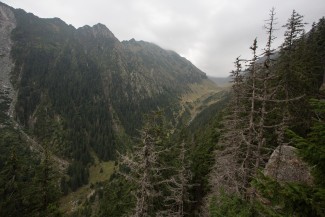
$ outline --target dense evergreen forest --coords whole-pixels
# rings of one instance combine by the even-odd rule
[[[212,216],[325,216],[324,167],[324,92],[322,88],[325,65],[325,18],[320,19],[318,23],[314,23],[310,31],[305,34],[303,17],[294,10],[285,26],[285,39],[279,49],[273,49],[276,13],[272,8],[265,26],[268,42],[260,55],[258,51],[258,42],[255,38],[251,47],[252,58],[248,60],[237,58],[235,62],[235,69],[231,72],[232,84],[231,91],[224,96],[222,100],[200,113],[190,125],[170,133],[170,127],[166,127],[162,122],[159,126],[156,119],[149,121],[149,127],[143,129],[139,143],[131,153],[120,156],[119,169],[105,188],[99,216],[115,215],[121,216]],[[133,200],[128,199],[131,193]],[[293,174],[288,170],[294,170]]]
[[[277,26],[275,10],[271,10],[265,26],[267,45],[260,45],[257,38],[248,46],[253,56],[249,59],[236,58],[231,76],[231,87],[210,97],[218,99],[212,103],[206,99],[201,102],[203,108],[190,120],[189,111],[179,112],[185,107],[179,102],[183,94],[191,93],[191,84],[201,84],[208,77],[188,61],[172,51],[166,51],[153,44],[134,40],[119,42],[104,25],[87,26],[76,29],[57,18],[51,19],[41,19],[20,9],[14,9],[0,3],[1,11],[9,10],[15,18],[15,28],[11,31],[13,69],[10,73],[16,96],[16,100],[11,100],[6,92],[0,92],[0,216],[133,216],[137,217],[154,216],[182,217],[187,216],[325,216],[325,196],[325,145],[325,89],[324,85],[325,65],[325,17],[313,24],[311,31],[305,32],[303,16],[294,10],[283,27],[285,31],[284,40],[279,49],[273,46]],[[62,210],[62,200],[87,185],[91,190],[67,212]],[[109,180],[90,182],[90,177],[94,167],[103,174],[102,162],[108,161],[114,164]],[[12,103],[14,110],[12,117],[8,114]]]
[[[263,58],[259,60],[256,38],[251,46],[252,56],[251,60],[242,60],[237,58],[235,62],[235,69],[231,74],[233,81],[231,101],[228,105],[231,109],[223,115],[223,125],[215,156],[215,164],[211,172],[210,180],[211,190],[208,194],[205,208],[208,216],[324,216],[325,195],[323,182],[324,174],[324,145],[323,141],[324,117],[324,97],[323,80],[324,72],[325,19],[321,18],[318,23],[314,23],[310,31],[305,34],[303,16],[293,11],[285,26],[285,39],[278,51],[273,48],[276,18],[274,8],[265,24],[268,40],[262,54]],[[298,155],[300,159],[292,156]]]

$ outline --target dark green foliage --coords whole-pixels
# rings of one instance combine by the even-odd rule
[[[144,116],[159,107],[165,110],[168,121],[148,119],[151,124],[144,125],[160,152],[157,163],[168,168],[151,173],[152,189],[160,194],[150,197],[149,214],[153,215],[171,208],[174,212],[173,202],[165,200],[171,195],[170,187],[176,187],[175,183],[169,184],[167,180],[177,175],[177,170],[181,167],[178,157],[180,143],[184,140],[189,150],[190,169],[192,173],[191,188],[187,186],[191,202],[185,202],[185,208],[188,216],[196,216],[204,198],[209,191],[209,174],[214,163],[214,151],[219,148],[217,144],[220,136],[222,111],[229,99],[224,92],[219,95],[223,100],[206,108],[180,133],[170,134],[170,128],[161,126],[169,121],[173,123],[173,115],[179,111],[178,97],[190,90],[188,84],[197,83],[206,78],[204,74],[174,52],[164,50],[150,43],[132,41],[120,43],[104,25],[76,29],[57,19],[40,19],[21,10],[14,10],[17,21],[17,27],[12,33],[13,46],[12,55],[15,65],[12,80],[18,93],[15,119],[26,128],[26,132],[42,144],[47,144],[48,149],[61,157],[69,159],[70,164],[66,174],[60,179],[54,175],[50,163],[34,155],[18,131],[5,127],[0,129],[0,184],[5,187],[0,189],[0,216],[60,216],[57,207],[59,181],[62,194],[69,193],[88,183],[89,174],[88,169],[93,160],[90,154],[93,150],[101,160],[111,160],[116,158],[115,151],[136,150],[130,137],[139,135],[138,131],[145,122]],[[317,96],[325,68],[325,23],[324,18],[308,33],[300,35],[301,31],[296,31],[297,35],[285,41],[272,69],[277,70],[276,77],[269,85],[280,84],[274,98],[282,99],[304,95],[299,101],[291,101],[288,105],[290,116],[290,128],[300,135],[290,134],[303,159],[311,165],[315,181],[314,186],[307,186],[299,184],[281,184],[267,177],[256,177],[255,185],[260,195],[250,201],[236,195],[222,194],[220,198],[212,197],[209,205],[211,216],[324,216],[324,159],[325,129],[323,121],[324,104],[316,100],[312,106],[308,104],[309,98]],[[100,206],[99,216],[123,216],[129,214],[137,202],[132,195],[138,191],[138,183],[127,182],[115,172],[98,197],[102,198]],[[281,112],[286,106],[274,103],[266,109],[274,109],[265,122],[270,125],[278,123]],[[96,215],[91,204],[97,200],[93,197],[84,204],[83,208],[75,212],[74,216],[87,216]],[[276,137],[268,127],[265,138],[268,149],[273,149]],[[298,21],[297,27],[301,28],[303,23],[299,14],[293,13],[293,20]],[[121,166],[120,171],[130,175],[136,171],[126,166]],[[7,117],[1,111],[0,116],[1,123],[9,124]],[[8,109],[8,101],[1,101],[0,111]],[[318,120],[312,121],[312,107],[316,110]],[[263,150],[260,155],[267,156],[268,152]],[[287,31],[294,27],[287,24]],[[259,167],[265,166],[264,158]],[[261,203],[263,199],[267,200],[266,204]]]
[[[104,191],[103,198],[102,202],[100,206],[100,211],[99,216],[101,217],[112,216],[117,217],[124,216],[129,213],[134,206],[135,202],[133,197],[131,197],[131,192],[135,190],[134,187],[127,182],[125,182],[123,178],[119,176],[114,176],[117,177],[113,179],[108,183],[104,186]]]
[[[300,38],[296,35],[296,39],[290,42],[289,39],[284,43],[280,53],[280,55],[275,64],[275,69],[279,77],[280,83],[283,88],[288,88],[283,92],[278,94],[278,98],[283,99],[287,91],[288,97],[292,98],[300,96],[305,96],[298,100],[292,100],[288,103],[288,107],[290,116],[290,122],[291,128],[303,135],[307,133],[311,123],[311,108],[309,104],[309,99],[317,95],[320,87],[323,81],[323,76],[325,68],[325,48],[325,40],[324,36],[325,30],[325,23],[323,17],[317,24],[315,24],[309,33],[304,35],[302,31],[295,33],[301,35]],[[298,16],[292,25],[297,22],[300,26],[303,22],[302,19],[296,12],[292,15]],[[289,26],[287,31],[291,30]],[[281,108],[283,109],[283,104]]]
[[[225,197],[217,198],[212,194],[209,201],[210,215],[216,216],[324,216],[325,198],[324,182],[325,178],[324,171],[325,166],[324,161],[325,151],[324,146],[325,142],[324,135],[325,130],[324,119],[325,105],[323,101],[324,93],[319,91],[322,83],[325,69],[324,58],[324,18],[320,20],[318,24],[314,24],[312,29],[308,34],[304,34],[302,17],[294,11],[286,26],[285,41],[272,66],[267,65],[266,69],[261,70],[257,73],[272,72],[272,79],[267,86],[267,93],[272,93],[267,104],[267,115],[263,127],[266,151],[256,156],[265,161],[257,166],[253,164],[249,168],[256,166],[257,171],[263,168],[270,155],[267,150],[274,150],[275,143],[280,146],[291,145],[298,147],[298,153],[304,161],[308,163],[312,171],[314,181],[312,185],[282,181],[278,181],[255,172],[250,178],[246,188],[247,194],[239,194],[234,195],[228,193]],[[312,100],[310,105],[310,99],[316,97],[322,98],[322,100]],[[291,129],[287,135],[283,135],[286,129]],[[256,120],[261,119],[261,116],[255,115]],[[256,105],[258,106],[261,99],[257,99]],[[240,156],[235,160],[240,162]],[[243,108],[248,106],[242,103]],[[241,116],[245,117],[244,111]],[[259,143],[261,138],[257,138]]]
[[[298,153],[302,158],[305,161],[309,164],[312,169],[312,173],[314,178],[314,186],[294,185],[289,185],[283,188],[286,192],[285,199],[292,207],[292,204],[297,204],[297,200],[300,201],[301,207],[305,208],[305,214],[310,213],[309,215],[317,216],[321,216],[325,215],[325,169],[324,171],[325,165],[325,102],[321,100],[317,100],[313,99],[310,102],[314,112],[313,120],[311,128],[306,138],[299,136],[290,130],[289,134],[292,139],[294,144],[298,149]]]
[[[24,140],[22,135],[17,131],[10,128],[2,128],[0,131],[0,148],[1,152],[0,159],[0,186],[4,186],[0,188],[0,216],[49,216],[54,213],[58,213],[56,208],[56,202],[58,198],[58,186],[55,184],[57,179],[52,175],[45,175],[44,171],[48,170],[48,174],[53,174],[53,169],[45,165],[37,155],[29,150],[29,144]]]
[[[248,202],[236,196],[230,196],[223,192],[221,196],[218,199],[214,197],[211,199],[209,207],[210,209],[210,217],[225,217],[223,216],[232,217],[248,217],[257,216],[254,214],[254,210]]]
[[[8,128],[5,128],[0,130],[1,136],[0,144],[1,152],[1,178],[0,178],[2,189],[1,187],[0,215],[7,216],[19,216],[19,214],[24,208],[23,200],[23,196],[24,196],[22,192],[31,181],[31,173],[35,172],[27,169],[29,165],[25,165],[21,162],[27,162],[20,157],[24,156],[28,152],[27,147],[23,148],[26,144],[22,142],[22,140],[17,132],[12,130]]]
[[[87,167],[86,169],[82,163],[78,161],[75,161],[71,163],[68,169],[68,175],[70,176],[70,180],[68,181],[70,188],[71,186],[72,191],[74,191],[79,187],[85,184],[88,184],[89,172]],[[65,191],[64,188],[63,190]]]
[[[69,191],[69,187],[67,179],[64,175],[60,180],[60,189],[63,195],[67,195]]]
[[[325,102],[321,100],[317,100],[313,99],[315,100],[311,100],[311,105],[314,110],[314,114],[313,123],[309,133],[306,138],[301,137],[297,135],[291,131],[289,133],[293,140],[294,144],[298,149],[299,154],[302,158],[305,161],[311,166],[315,180],[315,184],[325,188],[325,155],[324,157],[325,151]]]
[[[27,129],[29,135],[36,137],[40,144],[48,144],[50,150],[61,157],[69,159],[73,162],[69,169],[70,178],[67,182],[73,190],[86,183],[88,166],[94,161],[89,153],[93,150],[101,160],[114,160],[116,149],[123,152],[132,137],[138,135],[137,129],[141,128],[143,121],[143,115],[159,107],[165,109],[169,119],[173,120],[173,114],[179,109],[178,96],[188,90],[188,85],[206,78],[205,74],[199,70],[188,61],[173,52],[164,50],[153,44],[142,42],[119,42],[104,25],[98,24],[92,27],[87,26],[77,29],[66,24],[58,18],[50,19],[41,19],[22,10],[13,10],[17,21],[17,27],[12,31],[13,48],[11,52],[15,65],[12,75],[12,80],[18,93],[18,97],[16,105],[16,120]]]
[[[307,162],[312,170],[314,181],[313,185],[302,184],[298,183],[281,183],[269,177],[259,175],[254,182],[254,184],[261,196],[268,200],[268,204],[260,205],[257,210],[262,213],[272,216],[325,216],[325,196],[324,184],[325,176],[324,171],[325,165],[324,160],[325,148],[324,150],[325,139],[324,135],[325,129],[324,121],[325,107],[323,100],[308,100],[312,97],[320,96],[319,88],[322,83],[322,77],[324,70],[324,33],[322,37],[319,32],[324,32],[324,19],[321,19],[319,23],[315,25],[308,35],[297,40],[293,41],[290,63],[294,73],[300,76],[296,81],[290,84],[291,88],[296,88],[295,92],[306,93],[304,99],[290,105],[289,107],[292,117],[295,122],[291,122],[290,126],[294,131],[290,130],[286,133],[291,140],[293,145],[298,148],[298,153],[306,163]],[[288,61],[285,56],[280,56],[280,61]],[[298,134],[294,133],[295,130]]]
[[[137,144],[133,147],[132,153],[129,153],[120,157],[120,173],[125,179],[125,181],[135,186],[134,192],[135,202],[135,206],[132,211],[133,215],[138,216],[150,216],[161,211],[166,211],[165,202],[165,197],[169,196],[168,188],[169,184],[167,180],[171,178],[174,168],[171,146],[170,140],[172,131],[172,128],[168,126],[161,110],[150,114],[146,117],[146,122],[140,133],[140,137]]]
[[[70,216],[71,217],[91,217],[93,212],[92,210],[91,203],[87,201],[82,205],[82,207],[78,209],[79,210],[73,212]]]
[[[190,190],[190,200],[193,201],[187,208],[187,213],[194,214],[198,209],[201,206],[202,200],[205,197],[209,190],[209,174],[214,163],[214,151],[220,135],[219,129],[221,128],[221,111],[226,105],[229,99],[224,93],[220,93],[223,97],[220,101],[210,106],[197,115],[195,119],[191,123],[188,127],[184,129],[180,136],[181,138],[185,138],[185,140],[189,145],[189,150],[191,165],[190,169],[193,175],[192,178],[191,183],[193,186]]]
[[[121,156],[119,167],[119,173],[111,175],[111,181],[105,188],[104,198],[101,205],[101,215],[115,214],[113,216],[121,216],[130,213],[141,216],[143,215],[154,216],[158,214],[165,215],[178,214],[186,212],[190,203],[188,199],[188,191],[191,187],[190,181],[189,160],[188,148],[190,148],[187,144],[183,143],[184,146],[180,146],[174,136],[172,127],[167,122],[161,112],[149,114],[146,118],[146,123],[144,127],[140,132],[141,136],[137,145],[138,146],[134,146],[132,154]]]
[[[294,40],[293,44],[295,48],[292,52],[292,70],[295,74],[290,82],[291,98],[302,94],[306,96],[298,101],[290,102],[289,106],[291,117],[290,128],[297,129],[302,133],[303,137],[294,136],[295,144],[305,153],[299,153],[314,168],[313,173],[315,180],[316,186],[307,186],[302,184],[292,183],[281,184],[267,177],[260,176],[250,177],[249,192],[255,195],[249,199],[238,195],[231,195],[224,192],[220,198],[212,197],[209,206],[211,216],[322,216],[324,211],[324,188],[322,187],[324,178],[322,159],[324,154],[322,136],[323,126],[316,125],[310,128],[313,116],[311,108],[316,105],[321,108],[321,104],[317,103],[312,106],[307,105],[308,99],[318,93],[324,68],[323,55],[324,49],[319,49],[314,43],[321,45],[324,35],[320,36],[319,31],[323,31],[323,25],[321,20],[318,25],[314,27],[314,31],[298,40]],[[185,139],[190,148],[191,168],[193,175],[191,182],[194,185],[190,191],[192,203],[187,203],[186,210],[189,216],[196,216],[203,199],[209,191],[209,174],[214,163],[214,150],[220,148],[216,146],[223,126],[220,124],[222,117],[221,111],[228,99],[224,96],[225,100],[210,106],[196,117],[187,128],[182,131],[179,140]],[[281,113],[281,103],[270,103],[267,109],[273,112],[266,118],[266,125],[276,124],[280,119]],[[265,128],[266,149],[275,149],[276,137],[273,129]],[[272,70],[281,70],[280,66],[286,62],[286,57],[281,55],[277,57],[279,64],[275,63]],[[168,165],[174,165],[176,153],[171,153],[165,159]],[[263,159],[270,154],[263,150],[259,169],[265,165],[267,159]],[[114,195],[123,189],[127,189],[123,195],[132,189],[130,185],[110,193]],[[159,210],[163,207],[162,200],[153,206]],[[115,212],[119,209],[114,207],[115,216],[121,216],[122,212]],[[124,206],[127,202],[124,196],[121,201]],[[168,177],[169,173],[164,171],[163,177]],[[323,117],[318,109],[317,117]],[[317,37],[314,42],[310,42],[312,37]],[[312,64],[310,55],[315,55]],[[275,78],[269,85],[277,82]],[[162,192],[167,193],[166,189],[161,188]],[[278,98],[284,97],[279,93]],[[303,138],[308,134],[307,140]]]
[[[257,179],[254,184],[257,188],[262,197],[266,198],[269,204],[258,207],[258,211],[261,213],[268,213],[269,216],[316,216],[324,216],[325,194],[324,188],[320,187],[303,185],[304,184],[290,183],[280,183],[268,177],[261,175]]]
[[[15,44],[12,54],[16,62],[16,71],[23,70],[21,79],[19,85],[20,90],[16,107],[18,120],[26,126],[32,127],[30,122],[34,112],[38,111],[39,117],[35,125],[34,133],[44,141],[44,139],[51,140],[51,135],[43,131],[48,130],[48,125],[55,124],[55,120],[62,122],[63,128],[59,135],[65,144],[60,144],[64,149],[63,154],[82,162],[85,164],[91,161],[88,149],[89,143],[102,159],[111,159],[114,155],[114,141],[111,126],[111,119],[108,113],[108,105],[106,100],[102,99],[101,79],[98,68],[90,58],[83,54],[79,44],[73,40],[72,33],[74,29],[66,26],[63,22],[58,23],[54,20],[45,21],[19,11],[16,11],[17,17],[22,16],[18,23],[17,27],[13,33],[13,37]],[[31,35],[31,40],[39,39],[27,47],[19,40],[20,34],[27,35]],[[52,24],[61,31],[51,34],[55,37],[48,37],[47,32],[40,32],[49,28],[53,31]],[[36,107],[40,104],[44,105],[36,110]],[[22,41],[29,37],[23,37]],[[40,123],[46,119],[44,124]],[[26,19],[31,22],[26,23]],[[67,133],[62,132],[64,129]]]

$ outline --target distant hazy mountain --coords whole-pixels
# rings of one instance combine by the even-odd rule
[[[219,86],[223,86],[228,85],[231,79],[228,75],[228,77],[220,77],[208,76],[208,78],[214,82]]]

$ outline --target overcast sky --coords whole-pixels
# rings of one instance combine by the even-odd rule
[[[281,26],[285,24],[294,9],[304,17],[304,21],[308,23],[306,30],[310,30],[310,25],[325,15],[325,0],[87,0],[83,1],[79,0],[0,0],[5,3],[15,8],[21,8],[38,16],[44,18],[58,17],[77,28],[86,25],[93,25],[99,23],[105,24],[120,41],[133,38],[155,43],[163,48],[173,50],[188,59],[200,69],[209,75],[218,76],[227,76],[229,71],[233,70],[233,62],[237,56],[249,57],[249,47],[257,36],[260,50],[264,47],[266,38],[263,27],[264,20],[268,19],[269,10],[275,6],[278,25],[276,47],[282,42],[284,30]]]

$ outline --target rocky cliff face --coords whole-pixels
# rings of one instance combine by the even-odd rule
[[[0,39],[1,37],[0,44],[0,97],[1,95],[0,102],[4,108],[1,110],[11,117],[13,116],[14,106],[15,93],[14,89],[10,80],[11,75],[14,65],[13,61],[10,55],[13,43],[11,39],[11,34],[12,30],[16,27],[16,20],[14,14],[10,8],[4,5],[0,4]]]
[[[265,175],[269,176],[281,182],[295,182],[307,184],[312,184],[312,178],[311,174],[310,169],[307,164],[298,157],[296,153],[296,148],[290,146],[284,145],[286,146],[277,147],[272,154],[266,166],[264,171]]]

